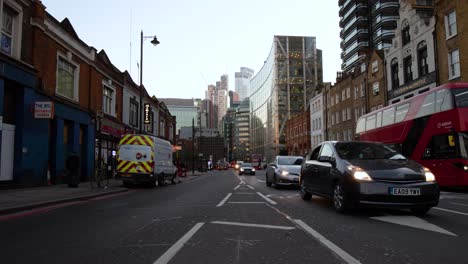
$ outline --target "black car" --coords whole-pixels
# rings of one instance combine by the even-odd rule
[[[255,175],[255,169],[251,163],[242,163],[240,166],[239,171],[239,175],[247,174],[254,175]]]
[[[311,200],[312,193],[332,199],[334,208],[339,212],[345,212],[359,206],[380,207],[387,207],[403,209],[409,209],[416,214],[424,214],[438,204],[440,191],[433,174],[428,169],[413,161],[407,159],[402,155],[382,143],[370,142],[324,142],[314,149],[307,157],[301,168],[300,185],[300,195],[305,200]]]

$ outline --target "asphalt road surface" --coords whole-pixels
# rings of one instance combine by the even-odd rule
[[[424,217],[412,216],[409,211],[387,210],[362,210],[350,215],[337,214],[327,200],[314,196],[312,201],[303,201],[295,188],[277,189],[266,187],[264,171],[258,171],[256,176],[238,176],[234,170],[209,172],[197,179],[179,184],[156,188],[135,188],[124,194],[40,209],[23,217],[7,217],[0,220],[0,263],[218,263],[439,263],[468,263],[468,257],[464,254],[468,243],[468,194],[442,193],[439,206],[433,209]]]

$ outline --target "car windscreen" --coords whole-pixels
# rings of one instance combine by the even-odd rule
[[[244,163],[240,166],[243,167],[252,167],[252,164],[250,163]]]
[[[286,157],[279,157],[278,160],[278,164],[281,165],[301,165],[303,160],[303,158],[301,157],[290,157],[284,156]]]
[[[335,144],[335,148],[339,157],[345,160],[363,160],[384,159],[405,160],[406,158],[402,155],[389,147],[382,144],[377,143],[357,142],[339,142]]]

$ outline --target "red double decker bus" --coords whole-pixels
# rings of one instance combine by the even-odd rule
[[[356,132],[359,139],[365,141],[377,141],[389,145],[407,157],[430,169],[434,174],[438,183],[442,186],[468,187],[468,83],[452,83],[443,85],[411,98],[377,110],[363,116],[357,121]]]

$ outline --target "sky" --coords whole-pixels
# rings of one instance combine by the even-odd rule
[[[129,70],[135,83],[139,83],[140,42],[140,32],[149,37],[156,35],[160,42],[159,46],[152,46],[150,37],[143,43],[143,82],[150,95],[154,95],[159,98],[204,98],[208,84],[215,84],[223,74],[229,74],[229,90],[234,90],[234,73],[240,71],[240,67],[248,67],[254,70],[255,74],[260,70],[270,51],[274,35],[315,36],[317,41],[317,48],[323,51],[323,61],[324,81],[334,83],[341,64],[339,31],[338,0],[235,0],[82,0],[78,1],[62,0],[41,0],[48,12],[58,20],[69,19],[78,35],[82,40],[99,51],[104,49],[114,65],[122,71]]]

